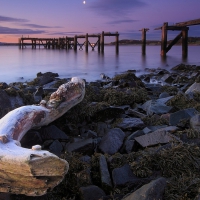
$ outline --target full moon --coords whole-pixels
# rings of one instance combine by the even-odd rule
[[[83,1],[83,4],[86,4],[86,1]]]

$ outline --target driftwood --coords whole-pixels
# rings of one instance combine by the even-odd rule
[[[58,118],[83,99],[85,92],[85,85],[84,81],[78,78],[71,78],[73,79],[69,82],[60,86],[56,92],[52,93],[48,102],[42,100],[40,105],[33,105],[20,107],[10,112],[1,119],[0,120],[0,192],[6,192],[18,194],[24,194],[28,196],[39,196],[43,195],[61,182],[67,172],[69,167],[67,161],[59,158],[50,152],[42,150],[39,145],[34,146],[30,149],[22,148],[19,142],[29,129],[36,128],[46,125]]]

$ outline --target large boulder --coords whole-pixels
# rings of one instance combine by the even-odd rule
[[[162,200],[163,198],[164,188],[165,190],[166,184],[166,179],[162,177],[157,179],[156,179],[145,185],[140,188],[128,196],[122,199],[125,200]]]
[[[112,155],[116,153],[121,147],[122,146],[125,135],[125,134],[122,130],[118,128],[113,128],[115,129],[111,129],[107,134],[103,136],[101,141],[99,145],[99,149],[104,153],[106,153],[110,155]]]

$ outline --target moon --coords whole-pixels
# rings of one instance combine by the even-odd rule
[[[86,1],[83,1],[83,4],[86,4]]]

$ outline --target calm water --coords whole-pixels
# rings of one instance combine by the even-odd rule
[[[141,56],[141,46],[129,45],[131,46],[120,46],[118,55],[115,54],[115,46],[105,46],[105,50],[104,54],[98,53],[98,50],[93,51],[89,49],[88,53],[78,50],[75,52],[72,50],[56,50],[36,49],[27,48],[22,50],[15,46],[0,46],[0,82],[6,82],[8,83],[18,81],[26,81],[35,78],[37,73],[40,72],[44,73],[49,71],[58,73],[61,78],[67,77],[78,76],[84,78],[88,81],[93,81],[99,79],[102,72],[111,77],[118,73],[123,72],[129,69],[134,69],[142,72],[146,68],[164,68],[169,69],[178,64],[183,63],[200,65],[200,46],[189,46],[188,54],[189,54],[187,59],[182,59],[181,50],[181,46],[174,46],[169,52],[165,60],[162,59],[160,55],[160,46],[147,46],[146,52],[146,56]],[[23,77],[23,79],[19,78]]]

